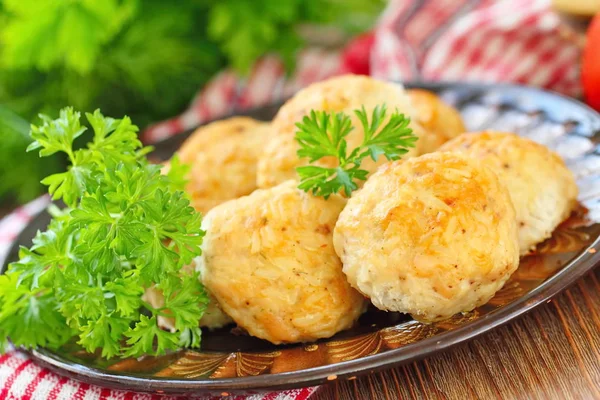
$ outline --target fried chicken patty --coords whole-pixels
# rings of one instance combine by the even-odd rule
[[[407,92],[416,111],[416,120],[423,128],[423,132],[419,140],[419,154],[425,154],[435,151],[443,144],[449,140],[465,132],[466,128],[459,112],[453,107],[443,102],[441,98],[433,93],[422,89],[409,89]]]
[[[460,152],[476,159],[493,170],[508,188],[516,213],[518,228],[520,254],[525,254],[534,249],[536,244],[550,237],[555,228],[568,217],[577,204],[578,189],[573,175],[559,155],[542,145],[512,133],[487,131],[483,132],[464,134],[443,145],[439,151],[449,151]]]
[[[199,128],[184,142],[178,152],[182,162],[191,165],[189,180],[186,190],[190,194],[192,205],[199,211],[204,213],[222,202],[248,194],[256,189],[256,173],[258,157],[271,133],[270,125],[247,117],[234,117],[228,119],[214,122]]]
[[[251,335],[267,340],[275,344],[312,341],[329,337],[352,326],[364,310],[365,299],[349,285],[343,272],[341,262],[333,249],[332,234],[334,225],[346,201],[338,195],[325,200],[296,189],[297,182],[290,181],[269,189],[258,190],[250,195],[221,204],[208,212],[203,221],[203,227],[206,231],[202,247],[203,253],[198,264],[203,283],[214,296],[227,314]]]
[[[487,302],[503,285],[518,266],[519,260],[515,213],[507,190],[492,170],[463,155],[451,153],[433,153],[404,161],[400,160],[384,165],[368,179],[364,187],[353,195],[340,215],[334,230],[334,246],[343,263],[343,270],[352,286],[370,298],[373,304],[380,309],[408,313],[415,319],[426,322],[446,319],[457,313],[469,311]]]

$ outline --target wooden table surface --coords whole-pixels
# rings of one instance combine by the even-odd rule
[[[470,342],[429,358],[351,381],[340,381],[321,387],[311,400],[356,399],[516,399],[600,399],[600,268],[595,269],[568,290],[523,316]]]

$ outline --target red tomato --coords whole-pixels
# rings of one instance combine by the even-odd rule
[[[374,35],[371,31],[367,33],[362,34],[353,39],[347,44],[342,53],[342,71],[344,72],[363,75],[369,75],[370,71],[370,67],[369,62],[371,49],[374,42]]]
[[[586,100],[590,106],[600,111],[600,14],[597,14],[593,19],[587,31],[586,42],[583,53],[582,68],[582,82]]]

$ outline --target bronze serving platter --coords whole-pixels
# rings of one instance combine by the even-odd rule
[[[600,262],[600,117],[596,112],[575,100],[540,90],[518,86],[453,83],[413,83],[405,86],[425,88],[436,92],[461,111],[469,130],[494,129],[516,132],[549,146],[563,156],[577,178],[580,191],[580,208],[555,231],[552,238],[539,245],[535,253],[523,258],[517,271],[501,291],[485,306],[443,322],[428,324],[419,323],[402,314],[382,312],[372,308],[362,316],[357,326],[328,339],[309,344],[278,346],[242,334],[231,327],[203,332],[202,350],[184,350],[161,357],[145,357],[137,359],[104,360],[97,356],[87,354],[75,346],[67,347],[56,353],[41,348],[30,353],[37,362],[61,374],[108,387],[157,393],[190,394],[256,393],[261,391],[314,385],[337,379],[353,379],[359,375],[422,358],[468,340],[515,318],[549,299],[589,271]],[[50,217],[44,212],[35,218],[19,237],[9,255],[8,262],[16,260],[19,245],[29,245],[36,231],[45,227]],[[187,132],[157,144],[155,157],[167,159],[191,132]],[[272,105],[240,114],[268,120],[274,116],[279,105]]]

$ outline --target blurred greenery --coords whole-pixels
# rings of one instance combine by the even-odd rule
[[[31,121],[40,112],[53,116],[66,104],[89,112],[99,107],[107,115],[129,115],[137,125],[144,127],[153,122],[175,115],[184,109],[198,89],[223,67],[230,66],[245,75],[256,59],[273,51],[281,56],[289,70],[293,69],[296,51],[304,44],[296,28],[302,24],[333,25],[353,34],[369,28],[384,6],[385,0],[183,0],[175,1],[143,0],[0,0],[0,104]],[[24,155],[23,151],[28,139],[23,137],[23,124],[17,129],[7,128],[2,124],[2,140],[10,145],[0,147],[1,170],[0,181],[16,170],[16,166],[9,166],[9,161],[21,159],[23,164],[19,179],[23,185],[0,183],[0,199],[11,193],[23,202],[39,193],[40,164],[33,155]]]
[[[14,201],[21,202],[27,201],[40,193],[41,186],[38,178],[56,172],[58,162],[56,158],[40,159],[36,153],[25,153],[24,150],[31,141],[29,137],[29,124],[23,119],[4,107],[0,106],[0,136],[2,140],[2,158],[0,165],[0,198],[10,195]]]

